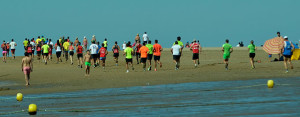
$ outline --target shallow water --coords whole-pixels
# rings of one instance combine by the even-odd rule
[[[279,116],[300,116],[300,78],[286,78],[284,79],[273,79],[276,84],[274,88],[270,89],[266,86],[267,79],[239,81],[226,81],[212,82],[190,83],[175,84],[148,86],[142,86],[122,88],[117,88],[93,90],[74,92],[31,95],[24,95],[24,98],[22,102],[17,102],[14,96],[8,96],[0,97],[0,116],[23,116],[28,115],[26,110],[29,104],[33,103],[37,104],[39,110],[37,114],[41,116],[256,116],[261,117],[270,116],[274,117]]]

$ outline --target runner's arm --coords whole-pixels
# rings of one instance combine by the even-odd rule
[[[33,65],[32,60],[30,60],[30,64],[29,62],[31,69],[31,73],[33,70]]]
[[[21,68],[23,72],[23,69],[24,59],[22,59],[22,61]]]

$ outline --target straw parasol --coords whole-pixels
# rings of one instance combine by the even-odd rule
[[[267,40],[263,46],[263,50],[268,53],[271,54],[279,54],[281,53],[281,49],[282,49],[284,43],[284,39],[281,37],[275,37],[275,38],[268,40]]]

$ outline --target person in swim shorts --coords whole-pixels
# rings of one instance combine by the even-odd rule
[[[85,69],[86,71],[85,76],[89,76],[91,63],[91,57],[90,52],[91,51],[87,50],[87,54],[84,56],[85,66],[86,66]]]
[[[22,60],[22,71],[23,71],[25,76],[25,80],[26,84],[24,85],[29,86],[30,85],[29,81],[30,77],[30,72],[34,71],[33,70],[33,66],[31,57],[29,57],[28,53],[25,53],[25,56]]]

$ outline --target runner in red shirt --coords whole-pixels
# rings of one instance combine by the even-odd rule
[[[192,41],[194,42],[192,46],[191,45],[190,50],[194,51],[193,52],[193,58],[192,58],[194,62],[196,68],[200,63],[199,60],[199,54],[202,50],[201,45],[197,43],[196,44],[196,40]],[[196,59],[198,63],[197,65],[196,63]]]
[[[115,41],[115,44],[112,48],[112,50],[114,54],[113,56],[116,63],[116,66],[118,66],[118,60],[120,48],[117,43],[117,41]]]
[[[155,40],[155,44],[153,45],[154,51],[153,49],[154,54],[153,52],[154,57],[155,67],[155,71],[157,71],[157,63],[161,65],[159,66],[162,67],[162,64],[160,60],[161,52],[162,50],[163,52],[163,49],[159,43],[158,45],[158,40]]]
[[[135,53],[136,56],[137,64],[139,64],[139,58],[141,58],[141,55],[139,51],[141,50],[139,49],[143,46],[140,44],[140,41],[137,41],[137,45],[136,43],[135,48],[136,55]]]
[[[108,53],[108,52],[104,46],[104,43],[102,43],[102,47],[100,48],[98,53],[100,54],[100,64],[102,61],[102,66],[104,70],[105,68],[105,64],[106,56]]]
[[[83,50],[83,47],[82,47],[80,42],[78,42],[78,46],[76,48],[77,55],[78,61],[78,67],[82,68],[83,60],[82,62],[83,58],[83,52],[82,54]]]

